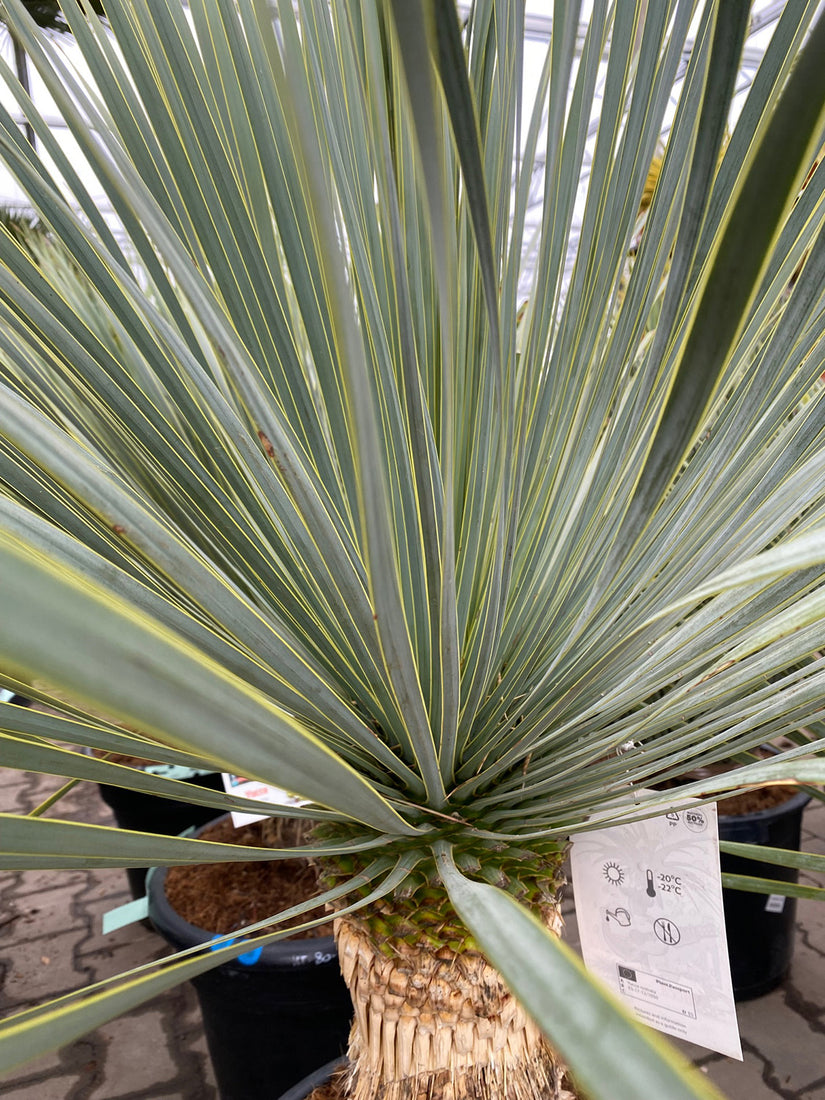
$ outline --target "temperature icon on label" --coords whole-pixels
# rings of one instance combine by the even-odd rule
[[[613,885],[617,886],[623,884],[625,877],[624,872],[620,865],[614,862],[610,861],[603,865],[603,874],[606,880]]]
[[[646,894],[652,898],[656,896],[656,888],[654,882],[654,877],[652,869],[647,869],[646,874]]]

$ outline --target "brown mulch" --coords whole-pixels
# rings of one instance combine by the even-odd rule
[[[739,816],[773,808],[795,796],[799,788],[787,785],[763,787],[747,791],[721,800],[716,804],[719,815],[732,816]]]
[[[316,872],[307,859],[238,863],[224,863],[170,868],[166,877],[166,893],[171,906],[191,924],[218,934],[230,933],[307,900],[320,892]],[[228,817],[211,825],[200,835],[201,839],[251,846],[263,846],[261,821],[236,829]],[[333,934],[332,920],[302,933],[298,938],[316,938]],[[320,915],[316,910],[282,923],[282,927],[293,927]]]
[[[771,784],[717,799],[717,811],[720,816],[741,816],[773,808],[793,798],[800,788],[792,784]],[[685,783],[721,774],[733,770],[733,765],[721,763],[691,770],[679,779],[665,781],[661,784],[654,784],[654,789],[664,790],[669,789],[676,790]],[[757,755],[764,758],[767,754],[759,751]]]
[[[346,1093],[345,1089],[346,1079],[346,1070],[335,1072],[328,1082],[318,1087],[309,1094],[307,1100],[346,1100]]]

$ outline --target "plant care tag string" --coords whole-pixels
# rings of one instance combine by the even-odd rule
[[[660,1031],[742,1060],[725,931],[715,803],[688,807],[683,799],[677,810],[645,820],[598,829],[575,836],[571,852],[573,890],[583,958],[588,969],[601,978],[639,1020]]]
[[[223,784],[227,793],[240,796],[249,799],[278,804],[288,807],[299,807],[307,805],[307,802],[284,790],[257,780],[252,780],[226,773],[222,773]],[[232,811],[231,816],[235,829],[263,819],[269,815]]]

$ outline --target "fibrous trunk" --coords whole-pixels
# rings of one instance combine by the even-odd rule
[[[540,1032],[507,989],[498,974],[475,949],[458,950],[423,939],[383,939],[372,934],[369,922],[346,916],[335,921],[342,970],[354,1001],[355,1016],[349,1044],[350,1076],[348,1095],[353,1100],[564,1100],[575,1096],[562,1086],[564,1071]],[[557,905],[547,921],[551,930],[560,935],[561,919]]]

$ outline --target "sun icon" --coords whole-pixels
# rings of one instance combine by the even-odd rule
[[[616,886],[621,885],[624,881],[624,873],[621,867],[617,864],[613,862],[609,862],[604,865],[603,870],[604,876],[609,883]]]

